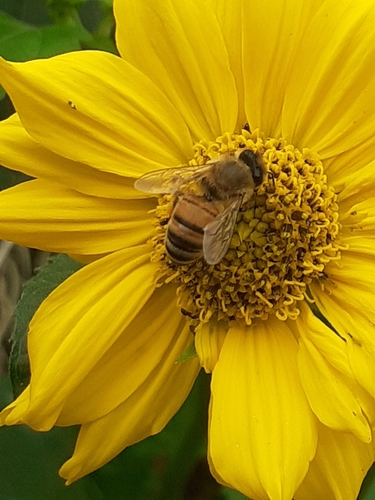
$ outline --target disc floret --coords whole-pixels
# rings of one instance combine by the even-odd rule
[[[213,316],[220,320],[243,322],[249,326],[255,319],[265,320],[273,313],[281,320],[294,319],[299,315],[298,303],[306,298],[308,286],[313,280],[323,278],[325,267],[329,261],[340,259],[339,230],[337,195],[328,184],[322,163],[318,156],[308,149],[299,150],[282,139],[265,138],[260,134],[242,130],[241,134],[226,134],[211,142],[199,142],[194,147],[194,157],[191,164],[202,165],[217,158],[224,153],[233,153],[246,148],[261,156],[265,172],[263,183],[256,188],[254,196],[241,207],[228,251],[222,261],[213,267],[201,259],[189,265],[176,265],[165,253],[164,240],[170,213],[170,196],[161,196],[156,210],[157,232],[152,241],[154,249],[153,258],[161,265],[160,280],[178,284],[179,304],[185,314],[202,322],[207,321]]]

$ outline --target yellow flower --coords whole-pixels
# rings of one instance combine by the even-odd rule
[[[214,478],[237,489],[254,500],[356,499],[362,481],[375,456],[372,433],[375,423],[375,308],[374,303],[375,207],[373,171],[375,164],[375,45],[373,39],[375,8],[372,0],[339,3],[335,0],[230,0],[125,0],[114,1],[120,57],[93,51],[70,53],[50,59],[14,64],[2,60],[0,81],[12,99],[18,114],[0,124],[0,162],[37,178],[1,193],[0,237],[29,246],[73,255],[90,263],[57,288],[43,303],[30,324],[29,345],[32,375],[29,388],[1,414],[5,425],[24,423],[38,430],[81,423],[76,451],[60,472],[70,483],[101,466],[127,446],[161,430],[186,399],[200,366],[212,374],[208,456]],[[264,180],[241,208],[227,254],[213,267],[202,258],[188,265],[177,265],[166,255],[164,243],[171,195],[152,197],[134,189],[135,178],[153,171],[183,165],[199,165],[247,148],[256,153],[265,169]],[[194,337],[198,358],[175,364]]]

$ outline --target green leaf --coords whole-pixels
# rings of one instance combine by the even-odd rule
[[[80,50],[82,47],[82,43],[86,43],[90,42],[92,37],[89,32],[84,29],[81,25],[77,24],[72,25],[64,24],[52,26],[47,26],[41,29],[40,28],[41,38],[41,42],[40,51],[37,57],[45,58],[46,57],[50,57],[54,55],[76,50]]]
[[[7,168],[0,166],[0,191],[30,179],[30,177],[20,172],[7,169]]]
[[[96,34],[93,34],[91,40],[87,43],[85,43],[85,49],[98,50],[109,52],[118,55],[118,52],[115,44],[113,40],[106,37],[100,36]]]
[[[0,469],[1,499],[22,500],[50,499],[59,500],[178,500],[218,500],[217,494],[221,487],[206,472],[195,487],[199,489],[198,494],[191,488],[192,482],[203,475],[194,475],[198,464],[205,455],[206,443],[207,411],[209,395],[209,377],[203,372],[198,378],[187,400],[177,414],[160,434],[151,437],[127,449],[108,464],[86,477],[79,480],[71,486],[65,487],[58,475],[58,469],[71,454],[77,433],[76,428],[54,429],[47,433],[37,433],[23,426],[0,429]],[[1,385],[0,381],[1,407],[11,400],[10,383]]]
[[[209,392],[209,377],[201,372],[189,396],[179,411],[162,432],[126,449],[117,457],[105,466],[91,475],[94,479],[101,491],[105,492],[107,498],[113,500],[159,500],[188,498],[184,493],[189,476],[198,461],[205,457],[207,420]],[[216,497],[206,496],[203,500],[214,500]],[[202,498],[195,497],[194,500]]]
[[[14,61],[25,61],[34,57],[39,51],[41,36],[38,30],[28,25],[16,20],[5,14],[0,12],[0,55],[5,58]]]
[[[100,4],[97,2],[86,2],[80,9],[80,17],[83,25],[92,35],[92,39],[89,41],[84,43],[84,48],[100,50],[118,54],[114,39],[115,23],[111,0],[110,5]]]
[[[1,486],[0,499],[5,500],[40,500],[44,499],[65,500],[105,500],[109,498],[102,494],[94,481],[89,476],[66,488],[63,481],[58,474],[58,470],[63,462],[67,460],[73,451],[78,429],[73,427],[60,429],[56,428],[47,433],[38,433],[33,431],[25,426],[0,427],[0,482]],[[11,401],[12,393],[9,377],[0,377],[0,404],[1,408]]]
[[[12,349],[10,359],[10,371],[14,394],[17,396],[22,392],[28,383],[30,378],[30,372],[27,348],[27,335],[29,323],[40,304],[56,287],[83,266],[65,255],[61,255],[54,256],[49,263],[41,268],[38,274],[28,282],[15,311],[16,325],[11,337]]]
[[[31,59],[51,57],[51,56],[65,52],[82,49],[82,42],[89,42],[92,36],[79,24],[61,24],[53,26],[44,26],[39,28],[35,28],[12,18],[5,14],[0,12],[0,55],[6,59],[13,61],[26,61]]]
[[[223,488],[221,497],[219,497],[223,500],[248,500],[248,497],[246,497],[239,492],[228,488]]]
[[[45,0],[0,0],[0,10],[21,21],[34,25],[43,25],[49,22],[48,10],[45,3]]]
[[[188,361],[197,357],[197,353],[195,347],[195,341],[193,340],[181,354],[177,359],[175,363],[179,363]]]
[[[361,488],[360,493],[358,497],[358,500],[374,500],[375,498],[375,464],[373,464],[373,465],[368,472],[364,481]]]
[[[158,500],[162,500],[166,498],[179,498],[183,497],[181,490],[186,487],[187,476],[193,469],[197,461],[205,458],[207,445],[208,408],[210,391],[209,386],[211,378],[202,371],[198,377],[191,393],[180,410],[167,426],[164,433],[155,437],[155,441],[159,441],[159,448],[163,448],[167,460],[164,474],[162,478],[162,483],[158,498]]]

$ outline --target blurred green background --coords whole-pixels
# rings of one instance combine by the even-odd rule
[[[163,432],[127,449],[106,466],[68,487],[58,475],[58,469],[72,454],[78,428],[55,429],[47,433],[37,433],[25,427],[5,428],[0,429],[0,500],[197,500],[238,500],[246,498],[240,494],[217,484],[209,472],[206,457],[207,433],[207,414],[209,398],[209,377],[202,372],[188,399]],[[0,55],[12,61],[23,61],[31,59],[48,57],[73,50],[96,49],[117,53],[114,41],[114,21],[112,13],[112,0],[0,0]],[[25,180],[25,176],[0,167],[0,190]],[[0,408],[5,407],[13,398],[9,376],[0,376]],[[374,472],[370,471],[360,496],[361,500],[375,500]],[[0,120],[14,112],[11,103],[0,87]],[[47,271],[51,282],[48,286],[52,288],[63,279],[52,266]],[[47,292],[36,282],[41,291],[35,294],[33,288],[34,310]],[[24,314],[24,305],[18,309],[18,318]]]

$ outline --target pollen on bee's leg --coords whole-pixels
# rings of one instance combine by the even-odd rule
[[[248,326],[255,320],[266,320],[273,314],[280,320],[296,319],[299,313],[299,303],[309,297],[309,284],[315,280],[328,289],[331,285],[324,272],[328,263],[341,258],[341,252],[344,248],[339,241],[340,224],[338,218],[337,196],[328,183],[323,164],[317,155],[307,149],[299,150],[282,139],[266,138],[262,134],[244,129],[240,134],[225,134],[213,142],[203,141],[194,145],[194,155],[190,165],[202,165],[215,160],[224,153],[237,154],[247,148],[261,158],[265,173],[253,196],[240,208],[232,238],[226,254],[218,264],[210,265],[202,258],[188,265],[179,265],[172,261],[166,253],[164,242],[170,216],[170,195],[161,196],[155,213],[156,233],[152,240],[154,260],[160,263],[160,282],[176,283],[178,288],[178,305],[186,312],[185,316],[201,323],[211,321],[238,322]]]

